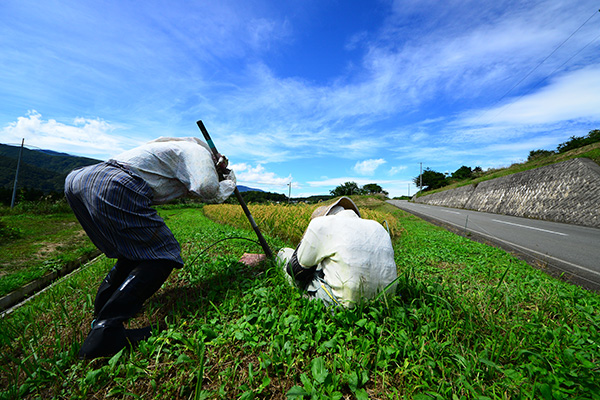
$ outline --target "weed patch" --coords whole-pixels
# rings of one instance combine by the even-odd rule
[[[173,273],[159,292],[149,300],[131,326],[154,325],[153,336],[133,350],[127,348],[110,358],[82,362],[75,357],[89,327],[96,287],[113,263],[102,258],[0,321],[0,385],[3,398],[80,398],[267,399],[419,399],[600,398],[599,296],[549,277],[502,251],[454,235],[399,210],[392,211],[383,205],[376,211],[391,214],[402,233],[393,240],[399,272],[397,293],[359,304],[355,309],[331,311],[287,284],[280,268],[270,261],[250,269],[237,261],[244,252],[260,252],[260,245],[236,237],[254,238],[252,231],[218,224],[203,216],[199,208],[165,208],[160,211],[182,245],[186,267]],[[267,240],[274,249],[289,244],[285,224],[277,232],[275,223]]]
[[[60,269],[70,263],[94,253],[96,249],[85,234],[72,213],[66,214],[16,214],[0,216],[0,222],[11,234],[5,235],[0,246],[0,297],[50,272]]]

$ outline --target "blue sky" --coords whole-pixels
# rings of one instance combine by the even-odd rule
[[[526,160],[530,150],[543,149],[554,150],[558,144],[600,128],[600,14],[597,0],[510,1],[496,0],[393,0],[137,1],[88,1],[4,0],[0,2],[0,143],[27,145],[103,159],[160,136],[201,136],[195,121],[202,118],[220,152],[228,156],[240,184],[287,195],[290,181],[293,197],[327,193],[344,182],[377,183],[393,196],[416,193],[412,181],[420,167],[451,173],[463,165],[488,169]]]

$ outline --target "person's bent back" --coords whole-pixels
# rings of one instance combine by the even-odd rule
[[[383,226],[375,221],[362,219],[356,206],[348,197],[343,197],[329,207],[320,207],[315,211],[302,239],[295,251],[289,248],[282,249],[278,255],[278,260],[284,264],[285,271],[294,281],[296,285],[306,290],[309,297],[322,299],[327,305],[340,305],[351,308],[362,299],[372,299],[397,279],[397,271],[391,239]],[[395,293],[395,283],[388,288],[388,293]]]

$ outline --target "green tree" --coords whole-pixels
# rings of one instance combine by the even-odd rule
[[[530,151],[529,155],[527,160],[530,161],[541,158],[544,158],[555,153],[554,151],[544,150],[539,149],[541,150],[534,150]]]
[[[558,145],[557,150],[558,153],[562,153],[597,142],[600,142],[600,130],[592,130],[587,135],[583,137],[579,137],[573,136],[567,141]]]
[[[431,190],[439,188],[447,185],[447,176],[443,173],[434,171],[426,167],[422,174],[422,185],[427,188],[423,190]],[[416,186],[419,186],[421,181],[420,176],[416,176],[413,180]]]
[[[473,173],[471,167],[463,166],[462,165],[459,169],[452,173],[451,177],[458,180],[462,180],[471,178]]]
[[[241,193],[242,197],[246,203],[255,203],[278,202],[287,202],[288,198],[284,194],[268,192],[256,191],[246,191]]]
[[[353,182],[346,182],[343,184],[338,186],[334,189],[329,192],[333,196],[345,196],[362,194],[362,192],[357,183]]]
[[[373,183],[368,183],[370,184],[365,184],[362,188],[363,195],[364,194],[383,194],[387,196],[388,192],[384,191],[382,187],[380,185]]]
[[[483,171],[481,167],[480,166],[476,166],[472,171],[472,176],[476,178],[477,177],[479,177],[483,175]]]

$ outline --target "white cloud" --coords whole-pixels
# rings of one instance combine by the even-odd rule
[[[358,186],[362,186],[366,184],[372,183],[376,183],[380,185],[393,184],[404,181],[390,180],[382,180],[378,179],[374,180],[370,178],[344,177],[339,177],[337,178],[325,178],[321,180],[311,181],[306,182],[309,186],[314,187],[334,187],[343,184],[347,182],[355,182]]]
[[[571,125],[578,124],[582,126],[600,120],[600,64],[588,67],[566,73],[554,78],[544,87],[538,91],[518,97],[501,106],[463,113],[456,121],[443,128],[447,144],[455,148],[466,145],[485,146],[484,152],[499,148],[525,151],[526,146],[536,146],[529,149],[553,147],[573,134],[584,135],[587,131],[575,131]]]
[[[247,27],[248,33],[247,38],[240,38],[248,41],[252,49],[262,51],[270,47],[270,43],[277,39],[288,37],[290,33],[287,21],[281,21],[270,20],[263,18],[255,18],[247,21]]]
[[[392,166],[388,172],[388,175],[392,176],[397,174],[402,171],[406,170],[408,168],[405,166],[394,166],[393,168]]]
[[[358,162],[354,165],[353,170],[360,175],[364,175],[368,176],[373,175],[376,169],[381,165],[386,163],[386,160],[379,158],[381,159],[371,159]]]
[[[39,148],[55,150],[73,154],[107,158],[127,149],[127,144],[136,145],[129,140],[111,134],[115,127],[109,123],[100,119],[92,119],[77,117],[70,123],[63,123],[52,119],[44,120],[41,114],[33,110],[28,113],[27,117],[19,117],[16,122],[10,123],[1,130],[3,138],[8,142],[20,142],[24,138],[25,144]]]
[[[278,177],[274,172],[268,172],[260,163],[254,167],[246,163],[240,163],[238,164],[231,164],[230,167],[235,173],[237,182],[241,184],[254,185],[262,185],[282,187],[286,187],[287,185],[292,179],[291,175],[287,177]]]
[[[398,21],[388,23],[378,32],[370,32],[363,59],[354,64],[363,67],[354,69],[352,75],[341,75],[333,81],[323,82],[285,75],[266,59],[253,58],[237,75],[235,85],[211,100],[211,106],[220,113],[216,118],[226,122],[236,134],[230,136],[231,150],[222,145],[225,152],[264,162],[282,162],[326,155],[352,159],[378,156],[395,143],[373,138],[383,132],[372,129],[374,125],[398,114],[405,115],[416,114],[432,101],[441,109],[449,97],[458,110],[457,98],[466,104],[488,93],[502,93],[529,70],[573,28],[567,21],[550,20],[542,5],[513,8],[491,4],[487,7],[450,2],[435,9],[427,19],[433,25],[427,29],[416,28],[411,24],[411,35],[406,36]],[[493,142],[508,131],[499,128],[497,136],[480,135],[461,125],[456,139],[450,135],[436,140],[436,148],[444,138],[448,144],[455,143],[462,136],[468,141]],[[442,123],[450,118],[429,114],[423,124],[439,124],[414,135],[433,137],[448,130]],[[373,173],[366,164],[355,166],[355,171],[363,176]],[[442,24],[443,29],[436,29],[430,17]],[[264,21],[264,30],[269,31],[273,21]],[[566,2],[555,7],[569,7]],[[413,12],[424,9],[415,6]],[[547,69],[540,69],[538,73],[546,73]],[[516,128],[510,132],[523,132]]]
[[[489,110],[483,117],[482,123],[489,121],[494,123],[509,124],[546,124],[577,119],[585,119],[596,120],[600,119],[600,65],[595,65],[567,73],[555,78],[544,88],[536,92],[517,99],[505,106]]]
[[[587,18],[592,1],[552,0],[497,2],[489,0],[395,0],[383,2],[387,18],[374,20],[370,27],[348,27],[343,40],[330,46],[345,47],[346,53],[332,53],[345,67],[336,72],[319,75],[320,67],[328,63],[327,56],[302,58],[302,68],[287,68],[292,56],[322,43],[304,41],[319,31],[302,31],[303,21],[272,0],[244,4],[231,0],[180,5],[149,4],[108,8],[84,2],[60,8],[44,6],[25,20],[27,9],[0,29],[7,34],[0,37],[0,57],[9,68],[0,77],[0,102],[7,103],[0,114],[2,139],[19,144],[22,137],[34,146],[106,157],[139,144],[125,138],[135,125],[141,142],[163,135],[182,136],[199,135],[193,123],[197,117],[204,119],[220,151],[234,161],[240,184],[286,192],[293,173],[295,187],[322,174],[338,177],[350,171],[361,178],[334,178],[319,185],[330,188],[345,182],[374,183],[368,176],[380,175],[398,180],[376,183],[406,191],[405,179],[418,174],[420,162],[437,170],[454,170],[463,165],[481,165],[526,157],[530,149],[554,147],[586,125],[592,130],[600,119],[600,65],[581,69],[575,64],[566,65],[570,72],[551,77],[548,86],[516,98],[597,36],[597,16],[504,99],[508,107],[490,107]],[[574,60],[584,65],[598,59],[597,41]],[[37,112],[15,119],[32,106],[57,119],[44,120]],[[304,9],[306,19],[322,14]],[[287,179],[267,170],[290,174]],[[317,169],[331,160],[326,172]]]
[[[485,7],[465,6],[459,2],[443,5],[434,11],[433,20],[442,23],[443,29],[417,29],[407,37],[397,22],[389,22],[378,34],[371,32],[360,70],[356,69],[352,76],[341,76],[333,82],[319,82],[279,75],[267,61],[256,61],[246,67],[239,76],[245,83],[214,100],[214,106],[224,114],[219,117],[230,122],[245,143],[245,151],[259,160],[270,162],[333,154],[343,158],[371,157],[388,148],[390,143],[374,139],[373,124],[387,119],[397,113],[418,112],[431,100],[443,105],[449,97],[456,106],[456,99],[474,99],[490,93],[503,93],[534,66],[574,28],[570,22],[548,18],[562,13],[546,13],[547,5],[536,5],[514,9],[492,5]],[[463,137],[468,141],[493,142],[509,131],[495,127],[499,136],[489,136],[471,131],[471,126],[460,124],[459,134],[453,139],[454,131],[445,138],[450,144]],[[593,110],[600,110],[595,101],[583,105],[590,97],[583,97],[581,101],[574,103],[572,109],[578,108],[580,115],[593,114]],[[523,103],[522,113],[543,120],[543,104],[539,100],[539,108]],[[558,60],[552,59],[530,79],[546,73]],[[431,113],[423,124],[438,122],[442,125],[444,118]],[[355,166],[355,172],[365,175],[373,173],[366,164]],[[449,129],[439,126],[424,130],[438,129],[432,137]],[[511,129],[511,138],[524,133],[519,129]],[[261,115],[260,119],[243,119],[243,115]],[[473,8],[463,19],[461,9]],[[553,8],[570,6],[556,3]],[[457,16],[463,20],[451,23]]]
[[[418,107],[430,100],[476,98],[507,90],[530,71],[578,26],[572,17],[586,13],[584,4],[579,4],[575,13],[572,2],[553,2],[552,6],[544,2],[515,7],[497,3],[481,4],[468,4],[464,1],[437,3],[433,8],[421,5],[413,9],[405,0],[396,4],[398,12],[390,15],[387,24],[380,34],[380,40],[373,42],[363,61],[368,77],[365,81],[372,89],[371,94],[377,94],[375,88],[380,87],[380,93],[388,93],[393,108],[403,104],[411,108]],[[545,75],[568,57],[558,51],[530,76],[530,80]],[[569,40],[567,48],[579,49],[590,39],[583,30]],[[414,20],[419,20],[419,26],[415,28]],[[423,13],[415,18],[415,13]]]

